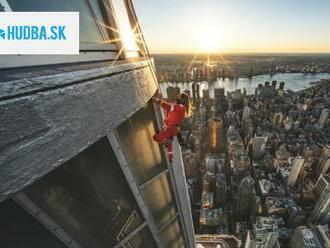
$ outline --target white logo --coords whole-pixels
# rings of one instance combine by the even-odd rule
[[[0,12],[0,54],[79,54],[79,12]]]

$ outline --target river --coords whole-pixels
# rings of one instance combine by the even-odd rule
[[[200,94],[202,97],[202,91],[205,89],[209,89],[211,97],[214,97],[214,89],[217,88],[224,87],[226,92],[229,91],[233,91],[237,89],[241,89],[245,88],[247,90],[247,94],[254,94],[254,91],[258,84],[264,84],[265,81],[269,81],[270,82],[276,79],[278,88],[280,82],[285,82],[285,89],[289,89],[294,91],[298,91],[311,86],[310,83],[318,81],[322,79],[326,79],[330,78],[330,73],[317,73],[313,74],[293,73],[280,73],[272,76],[266,74],[255,76],[251,79],[245,78],[239,78],[238,80],[222,79],[209,83],[205,81],[197,83],[200,85]],[[169,86],[178,86],[182,91],[188,89],[192,93],[192,83],[183,83],[161,82],[160,85],[163,97],[167,98],[166,88]]]

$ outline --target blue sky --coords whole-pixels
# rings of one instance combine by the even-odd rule
[[[330,52],[330,0],[210,0],[206,1],[188,0],[134,0],[135,8],[150,50],[154,52],[188,52],[206,49],[223,52]]]

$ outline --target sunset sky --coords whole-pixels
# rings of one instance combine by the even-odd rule
[[[135,8],[147,42],[151,52],[178,52],[182,53],[189,52],[241,52],[245,53],[266,52],[330,52],[330,0],[207,0],[134,0]]]

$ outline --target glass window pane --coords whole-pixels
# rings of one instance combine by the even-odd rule
[[[84,247],[94,247],[105,248],[112,247],[143,223],[143,218],[118,163],[109,143],[105,137],[73,158],[45,176],[27,188],[24,192],[60,226],[79,243]]]
[[[109,42],[110,41],[109,32],[111,31],[109,27],[107,25],[108,21],[107,15],[105,9],[100,7],[99,0],[88,0],[91,5],[92,9],[92,10],[98,21],[99,27],[102,31],[103,34],[105,38],[105,42]],[[107,21],[105,21],[105,17],[106,19]]]
[[[178,218],[177,218],[164,229],[160,234],[161,241],[164,245],[164,247],[178,248],[182,248],[185,247],[183,238],[180,226],[180,222],[179,222]]]
[[[136,39],[135,34],[132,29],[128,15],[126,6],[124,0],[110,0],[112,3],[113,8],[115,13],[116,21],[116,22],[121,40],[126,51],[126,56],[129,57],[135,57],[139,55],[136,51],[140,50],[139,49],[136,43]]]
[[[36,0],[30,0],[26,1],[18,0],[7,0],[13,12],[14,11],[76,11],[80,12],[80,42],[91,42],[96,43],[100,42],[104,40],[96,25],[91,11],[87,5],[85,0],[58,0],[54,1]],[[100,10],[95,9],[95,15],[100,18]],[[95,3],[93,5],[95,8]]]
[[[64,248],[68,247],[59,240],[40,223],[16,203],[10,199],[0,203],[0,247],[5,248],[43,248],[47,247],[52,248]]]
[[[147,185],[143,189],[143,196],[146,201],[149,208],[155,220],[156,224],[160,227],[165,223],[171,219],[176,213],[176,209],[173,200],[172,192],[169,185],[169,179],[167,175],[162,175],[157,179],[153,181]]]
[[[158,144],[152,138],[155,133],[155,115],[151,101],[146,106],[142,108],[130,118],[120,125],[117,129],[118,136],[122,147],[129,161],[129,165],[139,183],[143,183],[160,172],[166,169],[166,165],[164,162],[163,155]]]

